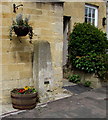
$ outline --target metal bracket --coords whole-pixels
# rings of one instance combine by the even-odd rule
[[[21,4],[17,6],[15,5],[17,4],[13,4],[13,12],[16,13],[16,9],[19,9],[17,8],[24,5],[22,4]]]

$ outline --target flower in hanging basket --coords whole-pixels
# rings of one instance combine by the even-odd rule
[[[16,22],[14,19],[12,25],[12,27],[11,25],[9,36],[10,36],[10,40],[12,40],[12,36],[13,30],[17,36],[26,36],[28,33],[30,40],[30,44],[31,42],[31,40],[33,36],[33,30],[31,26],[30,26],[28,22],[29,22],[30,16],[25,18],[26,19],[23,19],[23,15],[22,14],[18,14],[16,17]]]

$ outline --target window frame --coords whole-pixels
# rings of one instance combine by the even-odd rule
[[[85,10],[87,8],[91,9],[89,8],[94,9],[95,9],[95,18],[94,16],[95,21],[94,26],[97,27],[98,25],[98,7],[91,5],[85,4]],[[87,17],[85,15],[85,18],[90,18],[93,19],[93,17],[91,17],[87,16]],[[91,22],[91,24],[92,24],[92,23]]]

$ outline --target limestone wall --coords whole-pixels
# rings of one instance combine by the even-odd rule
[[[2,102],[2,37],[1,34],[2,36],[2,31],[1,27],[2,23],[2,7],[0,2],[0,106]],[[0,115],[2,111],[1,105],[0,108]]]
[[[83,85],[86,81],[90,81],[91,83],[90,87],[93,88],[98,88],[102,87],[102,86],[104,82],[101,82],[103,81],[99,78],[98,77],[98,76],[93,73],[85,73],[84,71],[74,70],[73,69],[73,74],[76,74],[80,76],[81,82]]]
[[[2,93],[2,97],[3,103],[9,103],[10,101],[10,92],[13,88],[18,87],[22,87],[28,85],[34,85],[32,66],[32,58],[34,47],[33,49],[34,45],[29,43],[29,37],[27,36],[21,38],[22,43],[19,42],[15,34],[12,41],[9,40],[9,27],[12,23],[12,19],[15,18],[16,14],[21,13],[25,16],[26,15],[30,15],[30,24],[32,25],[34,32],[33,42],[34,44],[34,41],[44,40],[49,42],[51,47],[51,51],[52,63],[54,74],[54,83],[55,89],[63,83],[61,82],[62,76],[62,51],[63,41],[62,43],[63,37],[63,28],[63,17],[62,19],[63,14],[63,10],[62,3],[33,3],[27,2],[29,3],[23,2],[17,2],[15,3],[16,5],[23,4],[23,7],[20,7],[17,11],[17,13],[13,13],[13,8],[12,10],[13,3],[11,2],[2,2],[2,87],[3,85]],[[44,55],[43,58],[44,60]]]
[[[85,2],[69,2],[65,2],[64,7],[64,15],[67,16],[71,16],[71,31],[73,28],[73,26],[76,21],[76,23],[80,22],[80,23],[84,22],[85,16]],[[106,26],[103,27],[102,24],[102,18],[106,17],[106,7],[105,2],[86,2],[88,4],[92,5],[96,5],[98,8],[98,26],[97,27],[105,31],[106,31]]]

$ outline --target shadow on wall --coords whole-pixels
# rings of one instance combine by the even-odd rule
[[[25,38],[21,37],[22,38],[14,37],[13,37],[11,45],[11,51],[13,52],[13,56],[12,56],[15,60],[15,62],[19,63],[23,63],[32,62],[33,48],[33,44],[29,43],[29,40]]]

